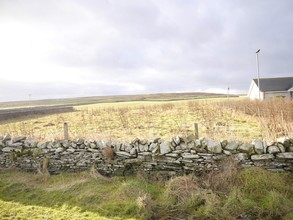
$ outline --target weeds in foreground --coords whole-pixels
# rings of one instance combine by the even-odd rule
[[[224,195],[231,191],[232,189],[235,185],[235,180],[241,169],[241,168],[236,162],[236,161],[231,158],[225,158],[221,163],[222,168],[222,172],[213,171],[209,173],[206,174],[204,179],[202,182],[202,186],[207,189],[209,189],[218,194],[223,195]]]
[[[241,169],[230,160],[225,167],[223,163],[223,171],[198,177],[192,176],[183,176],[175,177],[165,181],[149,181],[146,176],[140,175],[139,178],[135,176],[106,178],[94,172],[75,174],[63,174],[56,176],[49,176],[44,179],[44,175],[13,172],[0,172],[0,219],[12,219],[16,216],[24,220],[30,215],[35,219],[41,219],[45,216],[55,219],[68,219],[69,212],[76,220],[78,215],[83,219],[100,219],[96,216],[107,219],[231,219],[291,219],[293,209],[293,178],[291,174],[273,173],[259,168]],[[17,208],[18,214],[13,213]]]

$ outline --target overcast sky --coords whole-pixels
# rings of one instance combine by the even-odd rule
[[[226,93],[229,86],[232,93],[244,93],[248,91],[251,79],[256,77],[256,50],[260,48],[260,71],[261,77],[293,76],[293,0],[287,0],[200,0],[47,0],[0,0],[0,101],[28,99],[29,95],[34,99],[147,93],[197,91]]]

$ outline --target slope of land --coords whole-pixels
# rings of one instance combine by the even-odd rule
[[[104,103],[67,107],[70,112],[48,112],[44,115],[35,113],[27,115],[21,114],[19,118],[13,118],[0,122],[0,136],[8,133],[14,136],[26,136],[30,138],[41,140],[63,139],[63,124],[68,122],[70,139],[85,138],[85,139],[102,140],[130,141],[138,137],[148,139],[161,138],[168,140],[175,136],[188,135],[194,133],[194,123],[198,123],[199,133],[199,137],[208,137],[218,140],[222,139],[235,140],[250,141],[256,138],[272,140],[281,136],[293,137],[293,101],[284,99],[267,100],[262,102],[252,101],[240,97],[238,98],[214,98],[190,100],[170,101],[140,101],[109,103]]]

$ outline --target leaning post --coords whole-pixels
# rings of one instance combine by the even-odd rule
[[[68,125],[65,121],[64,126],[64,139],[67,140],[68,140]]]
[[[199,138],[198,125],[199,124],[195,123],[194,124],[195,138],[198,139]]]

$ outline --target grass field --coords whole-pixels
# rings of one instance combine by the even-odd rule
[[[200,136],[209,136],[216,139],[226,138],[231,139],[239,138],[244,140],[252,138],[261,137],[261,128],[256,118],[222,107],[216,104],[225,102],[227,99],[216,98],[218,99],[210,99],[187,101],[168,101],[152,102],[148,101],[112,103],[106,103],[76,106],[74,112],[44,116],[28,117],[21,120],[13,120],[0,124],[0,134],[9,133],[14,136],[25,135],[32,138],[44,140],[61,139],[63,136],[63,125],[66,121],[69,126],[69,134],[72,139],[79,138],[118,140],[131,140],[137,137],[149,139],[160,137],[167,139],[177,135],[186,135],[194,132],[194,123],[198,123]]]
[[[14,136],[19,136],[24,135],[35,139],[46,140],[63,139],[63,125],[66,121],[69,126],[69,135],[71,139],[81,138],[94,139],[100,139],[124,141],[129,141],[135,139],[136,137],[148,139],[159,137],[167,139],[177,135],[186,135],[194,132],[194,123],[198,123],[199,127],[199,135],[203,137],[207,136],[216,139],[235,139],[247,141],[257,138],[271,139],[284,135],[293,136],[293,102],[288,100],[275,100],[264,102],[250,101],[242,97],[238,98],[216,98],[189,100],[171,101],[140,101],[103,103],[75,106],[73,112],[42,116],[31,116],[20,119],[7,121],[0,124],[0,134],[9,133]]]
[[[273,173],[257,168],[240,170],[234,165],[230,165],[224,172],[208,174],[202,177],[188,176],[175,177],[169,180],[154,181],[150,178],[141,174],[124,178],[118,177],[108,179],[102,178],[92,178],[89,173],[69,174],[62,174],[55,176],[46,176],[38,174],[33,174],[14,172],[0,172],[0,218],[9,220],[16,219],[64,219],[174,219],[293,219],[293,182],[292,175],[287,174]]]
[[[49,106],[60,106],[64,105],[69,106],[73,106],[89,104],[102,103],[108,103],[127,102],[142,101],[149,102],[147,101],[154,102],[166,101],[183,100],[191,100],[198,99],[215,98],[226,97],[226,94],[202,93],[191,92],[189,93],[166,93],[152,94],[130,95],[104,96],[83,97],[75,98],[58,99],[36,100],[15,101],[5,102],[0,102],[0,110],[3,109],[22,108],[26,107]],[[239,97],[234,95],[233,95],[230,97]]]

